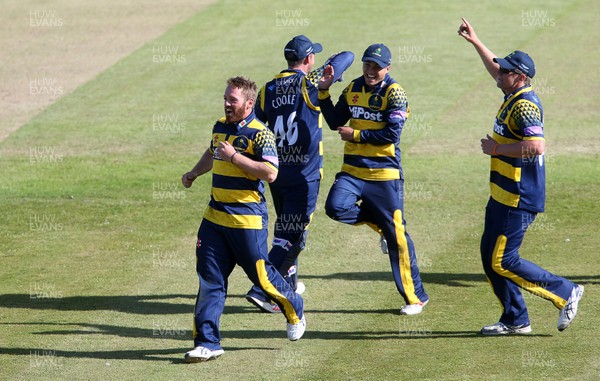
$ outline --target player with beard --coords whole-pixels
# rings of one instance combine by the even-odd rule
[[[240,265],[253,283],[279,306],[287,321],[287,336],[292,341],[300,339],[305,330],[306,322],[303,310],[303,300],[288,284],[268,260],[268,215],[264,195],[264,181],[273,182],[278,175],[278,158],[273,134],[254,115],[253,109],[257,91],[255,83],[242,77],[228,79],[224,99],[225,117],[216,122],[213,128],[211,144],[192,170],[181,176],[184,187],[189,188],[196,178],[212,170],[212,182],[211,197],[198,231],[196,248],[197,264],[196,269],[200,284],[194,313],[194,349],[185,354],[186,362],[206,361],[220,356],[223,352],[219,327],[220,317],[223,311],[227,290],[227,280],[236,264]]]

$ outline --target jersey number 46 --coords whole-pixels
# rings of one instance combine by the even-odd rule
[[[297,142],[298,138],[298,126],[296,121],[295,123],[296,114],[296,110],[288,116],[286,124],[283,123],[284,116],[282,115],[277,116],[275,123],[274,129],[274,133],[278,147],[282,147],[288,145],[293,145]]]

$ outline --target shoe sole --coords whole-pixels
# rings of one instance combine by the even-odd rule
[[[584,293],[584,287],[582,286],[578,286],[579,290],[576,299],[577,306],[578,304],[582,298]],[[568,328],[572,323],[577,315],[578,314],[575,314],[569,323],[564,326],[559,326],[558,329],[561,332]]]
[[[246,296],[246,300],[257,307],[263,312],[268,313],[280,313],[281,311],[273,309],[271,304],[263,301],[254,297],[247,295]]]
[[[531,327],[526,327],[528,328],[520,328],[515,330],[509,331],[501,331],[503,332],[491,331],[487,332],[482,329],[480,332],[482,335],[489,336],[495,336],[516,335],[527,335],[531,333],[532,331]]]
[[[421,314],[425,306],[429,303],[429,299],[423,303],[421,307],[421,310],[417,311],[419,312],[406,313],[408,312],[403,311],[403,309],[400,310],[400,314],[403,315],[409,316]]]
[[[222,353],[210,357],[208,358],[197,357],[185,356],[185,360],[187,364],[204,362],[210,361],[216,359],[222,355]]]

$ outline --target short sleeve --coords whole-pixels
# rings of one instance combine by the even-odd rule
[[[258,132],[257,133],[254,139],[254,153],[257,159],[257,160],[271,163],[277,169],[279,165],[277,153],[275,138],[273,134],[270,130],[265,129]]]
[[[398,85],[394,85],[390,90],[388,94],[388,105],[387,109],[388,113],[388,120],[395,123],[404,122],[408,116],[409,112],[408,105],[408,100],[405,91]]]
[[[521,100],[515,104],[511,116],[516,127],[518,129],[524,140],[544,139],[542,116],[539,107],[533,102],[526,100]]]

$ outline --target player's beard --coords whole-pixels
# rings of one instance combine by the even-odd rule
[[[225,114],[226,122],[229,123],[235,123],[239,122],[245,118],[246,108],[246,102],[244,102],[241,106],[237,108],[233,107],[225,107]]]

